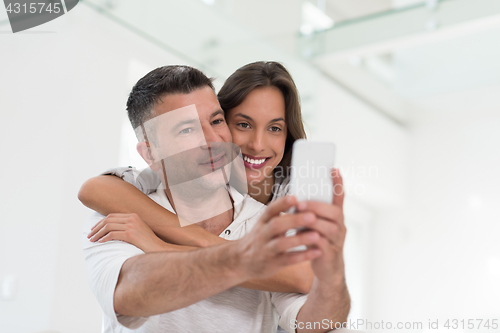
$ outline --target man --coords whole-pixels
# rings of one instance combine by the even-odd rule
[[[346,320],[349,309],[349,297],[345,283],[342,252],[345,233],[342,210],[343,196],[337,196],[334,205],[310,202],[297,205],[299,213],[284,215],[279,214],[297,204],[294,199],[290,197],[279,200],[266,209],[257,221],[257,213],[263,206],[249,198],[238,198],[236,193],[226,188],[228,170],[225,163],[217,164],[222,156],[229,156],[231,150],[223,147],[232,140],[210,80],[199,71],[188,66],[166,66],[150,72],[133,87],[127,106],[132,124],[145,139],[138,146],[139,153],[161,177],[164,188],[149,197],[169,210],[190,213],[191,201],[207,207],[220,205],[229,190],[231,200],[222,204],[223,211],[212,211],[198,224],[217,235],[236,222],[253,228],[239,240],[209,248],[186,252],[163,252],[146,254],[132,245],[122,242],[92,243],[85,237],[90,228],[103,217],[96,213],[87,223],[84,234],[84,250],[91,287],[104,311],[104,332],[125,332],[124,326],[139,332],[274,332],[279,321],[281,326],[292,332],[298,327],[310,327],[306,323],[342,322]],[[237,287],[249,280],[269,277],[284,267],[310,259],[315,278],[309,297],[294,294],[272,293]],[[311,230],[291,237],[285,237],[286,230],[305,226]],[[307,245],[307,250],[300,252],[287,251],[299,245]],[[149,121],[166,116],[170,121],[153,124]],[[187,138],[183,136],[197,130],[204,135]],[[196,125],[187,130],[176,125],[189,123]],[[324,325],[314,325],[314,331],[326,331]],[[192,156],[187,162],[181,156]],[[178,122],[173,121],[177,115],[181,116]]]

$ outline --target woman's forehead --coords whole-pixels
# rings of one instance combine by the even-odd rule
[[[251,91],[239,105],[228,112],[228,116],[232,116],[241,115],[239,116],[250,118],[255,121],[269,121],[275,119],[281,118],[285,119],[285,101],[281,91],[273,87],[260,87]]]

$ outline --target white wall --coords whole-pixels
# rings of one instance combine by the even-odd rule
[[[120,133],[127,95],[131,88],[128,73],[132,59],[139,60],[151,69],[161,65],[184,62],[143,40],[83,5],[79,5],[68,15],[24,33],[0,35],[0,93],[2,160],[0,168],[3,176],[1,193],[0,280],[7,276],[16,276],[18,283],[15,299],[8,301],[0,300],[0,324],[2,332],[23,333],[47,329],[71,333],[100,332],[100,309],[88,287],[81,247],[81,228],[90,211],[77,201],[77,192],[84,180],[118,163]],[[1,26],[2,30],[8,30],[9,26]]]
[[[346,275],[352,299],[351,320],[364,319],[371,311],[373,264],[373,252],[381,240],[372,234],[381,213],[399,210],[407,204],[408,194],[408,171],[410,152],[410,139],[408,131],[374,110],[370,106],[349,94],[343,88],[326,78],[320,77],[317,83],[317,110],[308,124],[312,129],[310,138],[314,140],[327,140],[335,142],[337,147],[336,161],[343,175],[346,195],[345,204],[346,225],[348,229],[345,247]]]
[[[500,208],[500,176],[498,170],[500,159],[500,85],[427,98],[418,102],[421,111],[416,116],[411,138],[412,151],[411,168],[411,204],[407,210],[379,216],[373,236],[378,240],[374,247],[374,273],[372,287],[371,315],[375,318],[412,319],[425,321],[440,319],[442,324],[447,319],[496,319],[500,310],[500,288],[498,282],[500,278],[500,245],[498,241]]]
[[[318,110],[314,117],[314,132],[310,137],[320,140],[333,140],[337,145],[337,161],[345,179],[346,192],[349,196],[364,204],[373,208],[392,207],[405,203],[406,197],[409,137],[406,129],[397,125],[374,110],[369,106],[351,95],[331,81],[325,78],[320,78],[318,86]]]

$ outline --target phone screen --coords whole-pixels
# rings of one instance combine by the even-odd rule
[[[330,142],[317,142],[304,140],[300,139],[294,143],[292,154],[291,172],[290,193],[297,197],[298,201],[318,201],[327,203],[331,203],[333,199],[333,184],[331,176],[332,168],[334,167],[335,145]]]

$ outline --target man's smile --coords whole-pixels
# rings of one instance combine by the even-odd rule
[[[201,165],[205,167],[210,166],[213,170],[218,169],[222,167],[226,164],[226,154],[225,152],[221,152],[216,155],[212,155],[210,159],[200,164]]]

